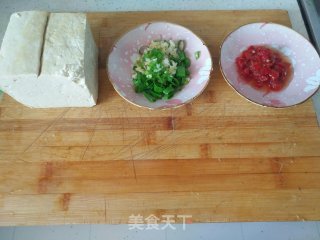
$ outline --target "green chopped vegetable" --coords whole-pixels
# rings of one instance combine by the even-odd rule
[[[182,40],[175,42],[171,40],[155,40],[157,41],[152,41],[150,45],[141,47],[139,51],[140,55],[134,64],[133,69],[133,80],[134,88],[137,93],[142,93],[150,102],[154,102],[159,99],[164,99],[166,100],[172,98],[176,92],[180,91],[183,87],[186,84],[190,81],[189,77],[190,73],[188,69],[190,67],[191,63],[184,50],[185,42]]]
[[[199,59],[201,55],[201,51],[196,51],[195,54],[195,59],[198,60]]]
[[[184,66],[178,66],[177,69],[176,73],[177,77],[185,77],[186,75],[186,70]]]

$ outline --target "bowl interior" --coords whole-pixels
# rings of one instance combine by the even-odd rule
[[[152,109],[176,107],[190,101],[201,94],[201,93],[207,85],[209,80],[212,67],[212,63],[210,54],[207,48],[199,37],[186,28],[175,24],[164,22],[155,22],[141,25],[122,36],[114,45],[109,56],[107,66],[109,79],[118,93],[124,98],[135,105],[145,107]],[[184,86],[182,90],[174,95],[172,99],[166,100],[159,100],[155,102],[150,102],[141,94],[135,93],[132,80],[132,70],[133,64],[138,56],[138,52],[141,46],[149,45],[152,40],[157,40],[160,39],[171,39],[175,41],[180,40],[185,40],[186,44],[185,52],[191,60],[190,73],[190,82]],[[194,52],[201,51],[200,58],[196,60]]]
[[[227,36],[221,47],[221,56],[220,60],[221,68],[225,78],[236,91],[246,98],[261,105],[276,107],[286,107],[298,104],[304,101],[314,94],[319,87],[320,81],[320,58],[313,46],[302,36],[289,28],[278,24],[268,23],[253,23],[241,27],[236,30]],[[265,45],[277,49],[290,59],[293,69],[292,78],[287,87],[280,91],[274,92],[266,93],[253,88],[247,84],[240,80],[236,67],[235,60],[243,50],[247,49],[251,45]]]

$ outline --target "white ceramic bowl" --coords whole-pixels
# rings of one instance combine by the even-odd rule
[[[260,105],[281,108],[296,105],[305,101],[313,95],[319,87],[320,83],[320,59],[318,54],[312,45],[306,39],[296,32],[289,28],[278,24],[270,23],[253,23],[240,27],[228,35],[221,46],[220,66],[224,77],[231,87],[244,97],[249,100]],[[254,88],[240,80],[236,67],[235,60],[243,50],[247,49],[251,45],[265,45],[277,49],[290,59],[293,69],[293,76],[287,87],[277,92],[271,92],[267,94]]]
[[[212,60],[208,49],[202,40],[192,32],[186,28],[179,25],[166,22],[154,22],[143,24],[126,33],[116,42],[112,48],[108,58],[107,65],[108,76],[113,86],[119,95],[134,105],[151,109],[161,109],[177,107],[189,102],[194,99],[202,93],[210,80],[210,75],[212,68]],[[185,51],[191,61],[191,65],[189,69],[190,73],[190,82],[180,91],[175,94],[172,99],[166,100],[158,100],[155,102],[150,102],[141,94],[135,93],[132,80],[132,67],[141,46],[149,45],[152,40],[162,39],[183,40],[186,42],[186,46]],[[197,51],[201,51],[200,58],[196,61],[194,54]]]

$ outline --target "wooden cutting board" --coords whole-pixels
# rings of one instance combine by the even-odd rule
[[[30,109],[21,105],[5,94],[0,105],[0,225],[24,225],[78,223],[127,223],[130,215],[141,215],[146,218],[152,214],[161,219],[163,214],[173,214],[179,223],[178,215],[193,215],[189,221],[198,222],[320,220],[320,133],[311,101],[289,109],[275,109],[260,107],[248,102],[236,94],[223,80],[218,66],[219,48],[222,40],[230,31],[243,24],[259,21],[270,21],[290,26],[287,11],[269,10],[265,11],[219,11],[92,13],[88,14],[100,52],[100,92],[98,105],[92,108]],[[138,24],[156,20],[165,20],[184,25],[200,36],[207,44],[213,56],[214,69],[211,81],[205,92],[192,103],[177,109],[162,111],[151,111],[132,106],[116,94],[107,79],[105,65],[109,47],[119,36]]]

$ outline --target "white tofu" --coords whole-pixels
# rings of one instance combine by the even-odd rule
[[[90,107],[96,104],[98,93],[98,87],[97,60],[98,52],[85,14],[79,13],[51,13],[48,21],[47,26],[44,30],[41,38],[44,39],[42,55],[38,57],[40,64],[36,77],[31,77],[27,76],[17,80],[14,75],[9,79],[10,83],[9,85],[12,94],[8,93],[17,100],[26,105],[32,107],[42,108],[59,107]],[[0,82],[4,74],[0,71]],[[25,57],[23,61],[29,61]],[[7,92],[6,87],[3,91]]]
[[[41,90],[43,97],[39,95],[39,99],[45,97],[46,93],[46,89],[50,89],[55,90],[50,93],[50,99],[48,98],[38,106],[45,107],[87,107],[94,106],[96,103],[98,92],[97,57],[97,49],[95,45],[87,19],[85,14],[79,13],[51,13],[48,23],[43,52],[41,73],[39,79],[41,81],[46,82],[47,86]]]
[[[12,14],[4,37],[0,51],[0,88],[5,92],[10,95],[18,101],[25,104],[26,94],[31,89],[39,74],[41,63],[41,58],[43,42],[43,35],[45,30],[49,13],[45,12],[28,11],[30,12],[21,12]]]

